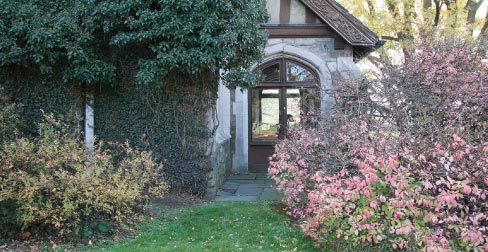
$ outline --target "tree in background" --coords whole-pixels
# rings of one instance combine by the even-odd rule
[[[486,4],[486,0],[382,0],[378,1],[374,0],[359,0],[351,1],[339,0],[339,2],[365,23],[369,27],[379,34],[382,38],[390,42],[386,44],[385,49],[402,50],[406,56],[407,48],[411,43],[413,39],[417,39],[422,35],[422,31],[442,30],[478,39],[484,43],[488,36],[488,13],[482,18],[477,18],[477,13],[482,11],[483,4]],[[374,57],[369,59],[375,61]]]

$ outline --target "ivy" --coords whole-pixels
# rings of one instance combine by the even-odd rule
[[[95,124],[96,134],[102,140],[109,143],[116,142],[127,142],[141,150],[151,150],[156,160],[164,163],[165,174],[170,184],[174,190],[182,190],[201,195],[205,194],[207,182],[207,175],[210,169],[207,156],[209,146],[208,141],[213,132],[207,127],[208,122],[207,113],[213,107],[212,102],[215,98],[213,91],[216,87],[206,87],[201,83],[202,88],[187,88],[182,83],[189,81],[198,82],[192,79],[177,77],[158,87],[152,86],[128,85],[121,89],[106,87],[98,90],[95,99]]]
[[[5,96],[9,103],[21,104],[18,110],[21,115],[23,127],[21,127],[22,133],[32,136],[38,133],[37,123],[43,119],[43,112],[56,114],[60,120],[72,128],[74,132],[82,130],[84,115],[84,102],[83,89],[64,86],[60,86],[47,79],[41,78],[26,78],[21,82],[9,82],[6,76],[0,75],[0,79],[5,80],[0,84],[3,88],[2,95]]]

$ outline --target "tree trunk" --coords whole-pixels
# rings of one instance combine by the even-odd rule
[[[485,17],[485,21],[480,33],[479,38],[482,42],[486,42],[486,41],[488,37],[487,31],[488,29],[488,11]]]
[[[375,7],[372,0],[366,0],[366,1],[368,5],[369,13],[370,15],[374,15],[375,13]]]
[[[435,11],[434,26],[438,26],[439,25],[440,17],[441,7],[441,3],[440,1],[442,0],[434,0],[435,6]]]
[[[476,20],[476,14],[480,7],[483,3],[486,0],[468,0],[465,6],[465,10],[467,11],[467,20],[466,20],[468,25],[467,28],[471,35],[473,33],[474,25],[474,24]]]

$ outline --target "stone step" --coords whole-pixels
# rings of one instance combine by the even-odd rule
[[[283,194],[272,188],[275,183],[273,180],[269,179],[267,174],[263,173],[252,173],[248,174],[231,176],[227,180],[217,193],[216,201],[255,201],[260,200],[279,201],[283,198]]]

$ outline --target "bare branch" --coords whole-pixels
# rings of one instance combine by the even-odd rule
[[[382,39],[394,41],[400,41],[400,38],[396,37],[388,36],[381,36]]]

